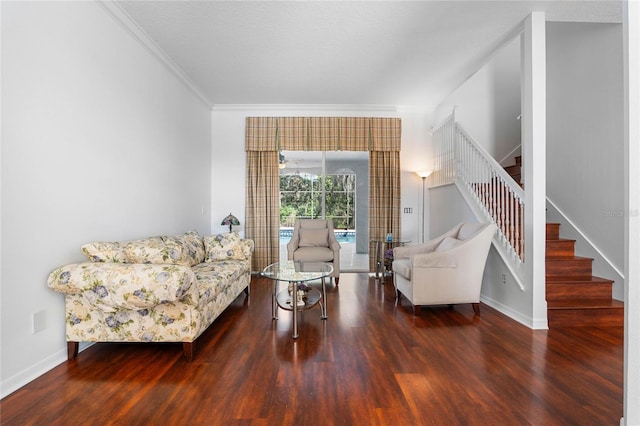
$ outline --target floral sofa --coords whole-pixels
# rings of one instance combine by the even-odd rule
[[[252,240],[243,239],[235,232],[201,237],[194,231],[182,235],[153,237],[130,242],[95,242],[84,245],[82,249],[90,261],[59,267],[50,273],[47,284],[50,288],[65,295],[66,320],[66,333],[69,360],[76,358],[80,341],[107,342],[182,342],[185,357],[190,361],[193,357],[195,339],[244,291],[249,297],[249,285],[251,277],[251,257],[254,245]]]

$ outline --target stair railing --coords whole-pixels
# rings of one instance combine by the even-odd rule
[[[519,287],[524,288],[521,278],[525,256],[524,249],[524,191],[496,160],[483,149],[464,129],[455,119],[454,113],[432,132],[434,147],[434,171],[428,180],[431,187],[455,183],[465,199],[479,219],[495,222],[498,228],[494,244],[518,281]]]
[[[455,132],[456,124],[454,115],[452,114],[434,131],[432,131],[432,139],[434,146],[434,156],[433,171],[429,178],[430,186],[433,187],[454,183],[456,174],[456,168],[455,149],[456,143]]]

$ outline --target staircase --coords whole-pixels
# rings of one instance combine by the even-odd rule
[[[624,307],[622,302],[612,299],[612,280],[592,276],[592,265],[593,259],[575,256],[574,246],[575,240],[562,239],[559,235],[560,223],[547,223],[546,228],[546,292],[548,324],[549,328],[572,326],[622,326],[624,322]]]
[[[549,328],[576,326],[624,326],[624,306],[622,302],[612,299],[612,290],[613,280],[592,276],[592,265],[593,259],[575,256],[575,240],[571,240],[560,238],[560,223],[547,223],[546,228],[546,285],[547,315]],[[515,160],[515,165],[505,167],[505,171],[511,175],[515,181],[521,184],[521,157],[517,156]]]
[[[504,167],[505,171],[520,185],[522,186],[521,177],[521,156],[516,156],[515,159],[515,164],[513,165]]]

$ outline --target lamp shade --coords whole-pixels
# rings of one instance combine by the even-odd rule
[[[416,173],[419,177],[423,179],[429,176],[432,172],[432,170],[426,170],[422,171],[416,171]]]
[[[230,214],[223,219],[221,223],[221,225],[228,225],[229,227],[229,232],[233,231],[232,230],[232,226],[235,225],[240,225],[239,221],[235,216],[230,213]]]

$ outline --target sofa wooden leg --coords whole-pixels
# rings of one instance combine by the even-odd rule
[[[70,361],[76,359],[78,354],[79,348],[79,342],[68,341],[67,343],[68,359]]]
[[[472,305],[474,312],[476,315],[480,314],[480,310],[479,303],[472,303]]]
[[[248,298],[250,295],[250,287],[248,284],[247,286],[244,290],[244,292]]]
[[[193,361],[194,352],[195,348],[195,342],[183,342],[183,350],[185,358],[190,362]]]

